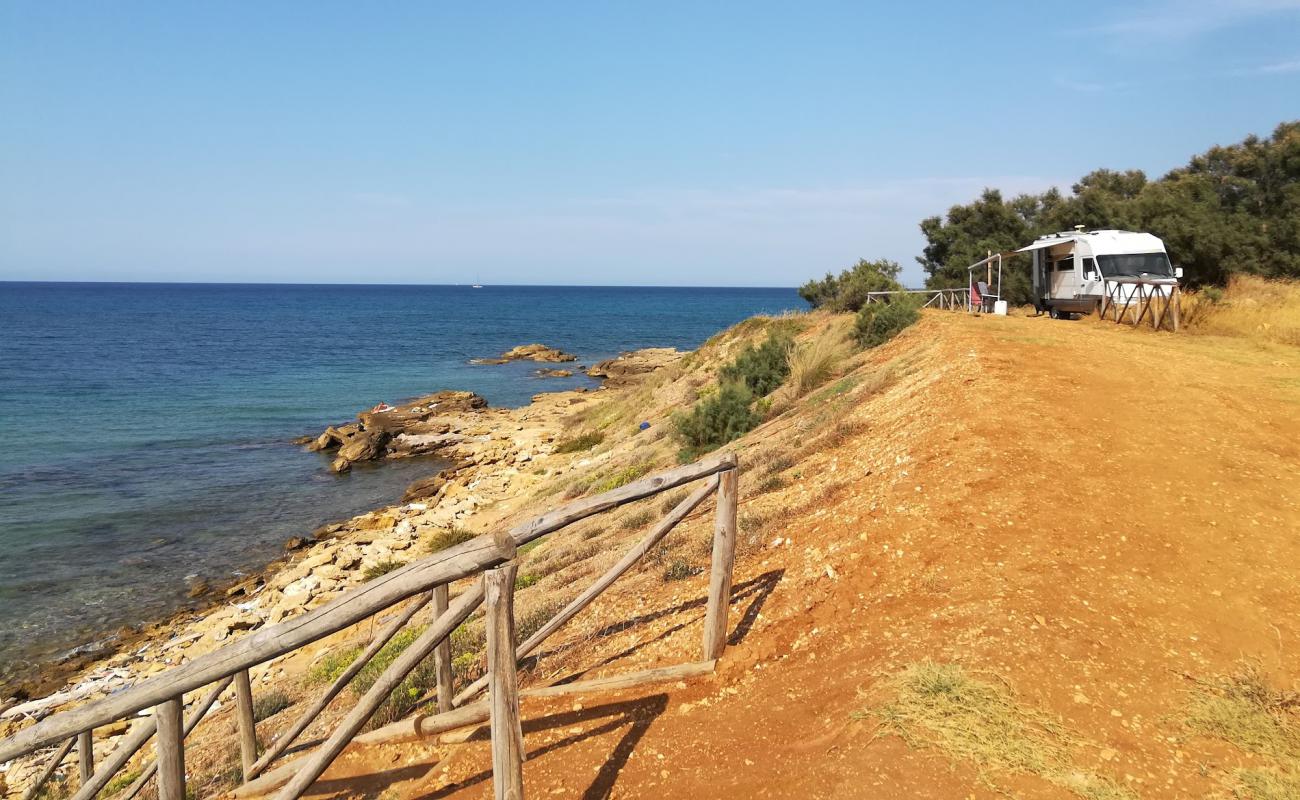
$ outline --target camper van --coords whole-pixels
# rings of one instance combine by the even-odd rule
[[[1113,230],[1084,231],[1079,225],[1074,231],[1055,233],[1038,238],[1034,243],[1015,252],[1032,254],[1032,287],[1035,307],[1041,312],[1046,310],[1054,318],[1068,318],[1075,313],[1088,313],[1098,309],[1106,292],[1123,304],[1135,291],[1139,282],[1155,286],[1159,293],[1169,295],[1183,274],[1181,269],[1172,267],[1162,240],[1148,233]]]

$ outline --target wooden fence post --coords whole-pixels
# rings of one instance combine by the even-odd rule
[[[434,650],[437,699],[437,706],[439,713],[446,713],[453,708],[453,682],[451,644],[449,638],[439,644]],[[449,608],[449,588],[445,583],[434,588],[433,593],[435,616],[441,616]]]
[[[80,786],[85,786],[92,780],[94,769],[93,746],[93,731],[88,730],[77,734],[78,767]]]
[[[252,690],[249,672],[245,669],[235,673],[234,680],[236,692],[236,710],[240,743],[242,772],[244,780],[248,780],[258,757],[258,745],[256,735]]]
[[[154,707],[157,731],[156,746],[158,800],[185,800],[185,779],[183,713],[182,699],[178,695]]]
[[[55,772],[60,764],[71,750],[75,741],[75,737],[67,740],[60,746],[34,782],[30,784],[22,796],[20,800],[32,800]]]
[[[709,590],[704,628],[703,661],[714,660],[721,656],[726,646],[728,619],[737,528],[738,468],[734,468],[721,473],[718,488]]]
[[[524,751],[519,706],[518,686],[515,655],[513,597],[517,563],[512,562],[505,566],[486,571],[484,577],[491,740],[494,792],[495,800],[523,800],[522,770]]]

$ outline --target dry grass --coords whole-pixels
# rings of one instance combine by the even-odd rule
[[[832,323],[810,340],[799,344],[791,353],[789,359],[790,375],[774,401],[775,405],[788,404],[812,391],[840,372],[843,365],[852,353],[852,349],[847,339],[844,325]]]
[[[1009,689],[974,678],[960,666],[926,661],[911,665],[889,681],[889,687],[896,692],[896,699],[869,712],[881,722],[876,735],[896,734],[915,747],[933,746],[955,759],[974,763],[988,782],[996,772],[1032,774],[1088,800],[1123,800],[1136,797],[1129,790],[1076,764],[1073,754],[1082,744],[1069,735],[1053,717],[1018,703]]]
[[[1236,769],[1229,782],[1234,797],[1243,800],[1295,800],[1300,797],[1300,775],[1283,773],[1277,770],[1261,768]]]
[[[1296,346],[1300,346],[1300,281],[1269,280],[1249,275],[1238,275],[1233,278],[1219,300],[1215,301],[1215,294],[1208,290],[1185,294],[1183,306],[1184,318],[1189,328],[1199,332],[1248,338]]]
[[[1189,700],[1186,721],[1188,726],[1200,733],[1227,741],[1247,752],[1270,758],[1300,762],[1300,728],[1296,718],[1300,710],[1300,697],[1292,693],[1272,690],[1262,672],[1255,666],[1246,664],[1237,674],[1201,683]]]
[[[1225,782],[1236,797],[1263,800],[1300,797],[1300,700],[1298,694],[1273,689],[1258,666],[1247,664],[1234,675],[1200,682],[1189,698],[1185,721],[1187,726],[1198,733],[1225,741],[1245,752],[1270,762],[1266,766],[1237,769],[1226,777]]]

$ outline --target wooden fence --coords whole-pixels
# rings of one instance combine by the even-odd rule
[[[1159,330],[1167,324],[1171,331],[1177,332],[1181,324],[1181,291],[1175,279],[1153,279],[1134,277],[1130,278],[1103,278],[1103,296],[1098,309],[1100,318],[1105,319],[1109,311],[1116,323],[1127,321],[1130,317],[1134,327],[1141,325],[1144,319],[1149,319],[1152,329]]]
[[[966,287],[960,288],[930,289],[910,289],[890,291],[867,292],[867,303],[888,303],[905,296],[918,296],[924,298],[923,307],[958,310],[970,310],[970,292]]]
[[[620,688],[710,672],[725,648],[736,538],[738,467],[734,454],[723,454],[643,478],[615,490],[573,502],[496,535],[484,535],[412,563],[354,589],[329,604],[258,632],[95,702],[51,716],[0,742],[0,763],[57,745],[45,769],[22,799],[31,800],[75,745],[78,749],[80,785],[72,800],[93,799],[150,739],[155,738],[155,758],[115,800],[131,800],[150,779],[156,780],[159,800],[186,800],[185,739],[232,682],[244,784],[235,793],[245,797],[282,787],[275,800],[298,800],[351,742],[369,743],[419,737],[487,721],[490,725],[494,789],[496,798],[521,798],[524,751],[518,698]],[[640,560],[681,521],[715,492],[717,499],[701,661],[557,686],[519,690],[516,665]],[[513,599],[519,547],[583,519],[701,479],[703,484],[679,503],[620,560],[524,642],[515,647]],[[249,669],[409,601],[347,668],[259,757]],[[428,627],[394,660],[322,743],[303,757],[268,770],[348,683],[420,610],[432,602],[434,617]],[[436,692],[424,701],[436,702],[436,715],[417,715],[363,735],[357,735],[395,687],[428,656],[435,658]],[[453,694],[449,636],[480,604],[484,605],[488,668],[484,677]],[[92,753],[94,730],[148,709],[153,713],[138,720],[97,768]],[[448,595],[451,582],[481,575],[454,599]],[[210,687],[185,717],[183,695]],[[488,699],[471,702],[486,687]]]

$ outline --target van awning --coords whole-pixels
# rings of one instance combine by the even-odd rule
[[[1036,242],[1026,247],[1016,250],[1017,253],[1021,253],[1048,248],[1059,245],[1073,244],[1076,240],[1072,237],[1067,238],[1054,238]]]

